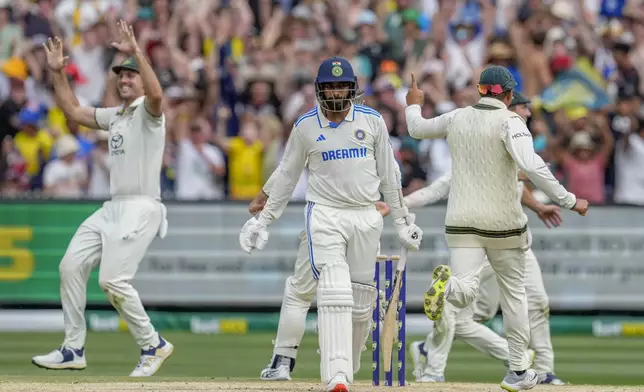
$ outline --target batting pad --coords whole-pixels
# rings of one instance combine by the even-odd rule
[[[320,272],[317,293],[318,315],[319,341],[321,360],[320,372],[322,381],[327,384],[333,377],[339,373],[345,374],[349,382],[353,382],[352,343],[352,310],[354,302],[351,285],[349,267],[345,262],[336,262],[324,265]]]
[[[365,350],[365,345],[369,337],[371,331],[373,311],[375,306],[378,293],[375,287],[359,283],[352,283],[354,305],[352,313],[353,327],[352,351],[353,359],[353,370],[354,374],[358,372],[360,368],[360,362],[361,352]]]

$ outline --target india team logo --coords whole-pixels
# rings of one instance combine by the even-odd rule
[[[342,68],[338,65],[334,66],[333,67],[331,71],[332,73],[335,77],[340,77],[343,73],[343,72]]]
[[[356,129],[354,136],[355,134],[356,139],[360,140],[360,141],[364,140],[366,135],[364,131],[365,130],[359,129],[357,131]]]

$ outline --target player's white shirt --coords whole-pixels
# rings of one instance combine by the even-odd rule
[[[380,187],[400,187],[400,173],[389,139],[389,135],[384,120],[377,111],[362,105],[352,105],[347,116],[339,125],[331,123],[323,116],[321,108],[316,107],[306,113],[297,120],[289,138],[283,160],[264,189],[271,190],[269,199],[263,213],[275,220],[280,216],[288,202],[306,164],[309,173],[307,195],[307,201],[334,207],[361,207],[373,205],[380,199]]]
[[[110,192],[112,197],[119,196],[149,196],[160,200],[160,173],[165,143],[165,118],[163,114],[157,117],[149,113],[144,104],[145,97],[143,96],[135,100],[127,109],[123,110],[122,107],[100,108],[95,108],[95,119],[99,127],[109,131],[110,179]]]

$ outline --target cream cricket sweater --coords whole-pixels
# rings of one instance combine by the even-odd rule
[[[418,138],[447,137],[452,159],[452,174],[445,225],[448,247],[480,247],[501,249],[523,247],[528,245],[527,218],[517,197],[517,175],[520,167],[534,183],[566,208],[573,208],[576,198],[565,190],[552,175],[541,158],[534,153],[531,136],[522,119],[515,113],[509,111],[501,101],[491,98],[482,98],[477,105],[460,109],[430,120],[421,118],[419,107],[414,105],[407,108],[406,114],[410,136]]]

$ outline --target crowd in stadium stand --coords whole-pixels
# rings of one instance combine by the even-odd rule
[[[316,104],[314,78],[320,61],[335,54],[347,58],[355,68],[366,103],[384,115],[403,176],[404,195],[432,182],[451,167],[446,140],[416,140],[407,135],[404,117],[405,96],[412,71],[419,80],[419,87],[426,93],[423,115],[428,118],[478,101],[476,83],[481,70],[491,63],[507,66],[520,84],[517,89],[531,99],[532,118],[528,122],[535,148],[569,190],[593,204],[644,204],[644,1],[635,0],[305,0],[0,0],[0,183],[3,198],[35,197],[109,199],[109,135],[104,131],[88,130],[66,119],[54,101],[42,44],[50,36],[62,37],[70,60],[66,72],[80,103],[93,106],[119,106],[112,66],[124,58],[109,45],[116,37],[117,20],[130,22],[164,89],[167,144],[161,175],[163,199],[194,200],[251,200],[280,161],[289,132],[297,118]],[[293,195],[293,200],[304,200],[306,191],[306,169]]]

